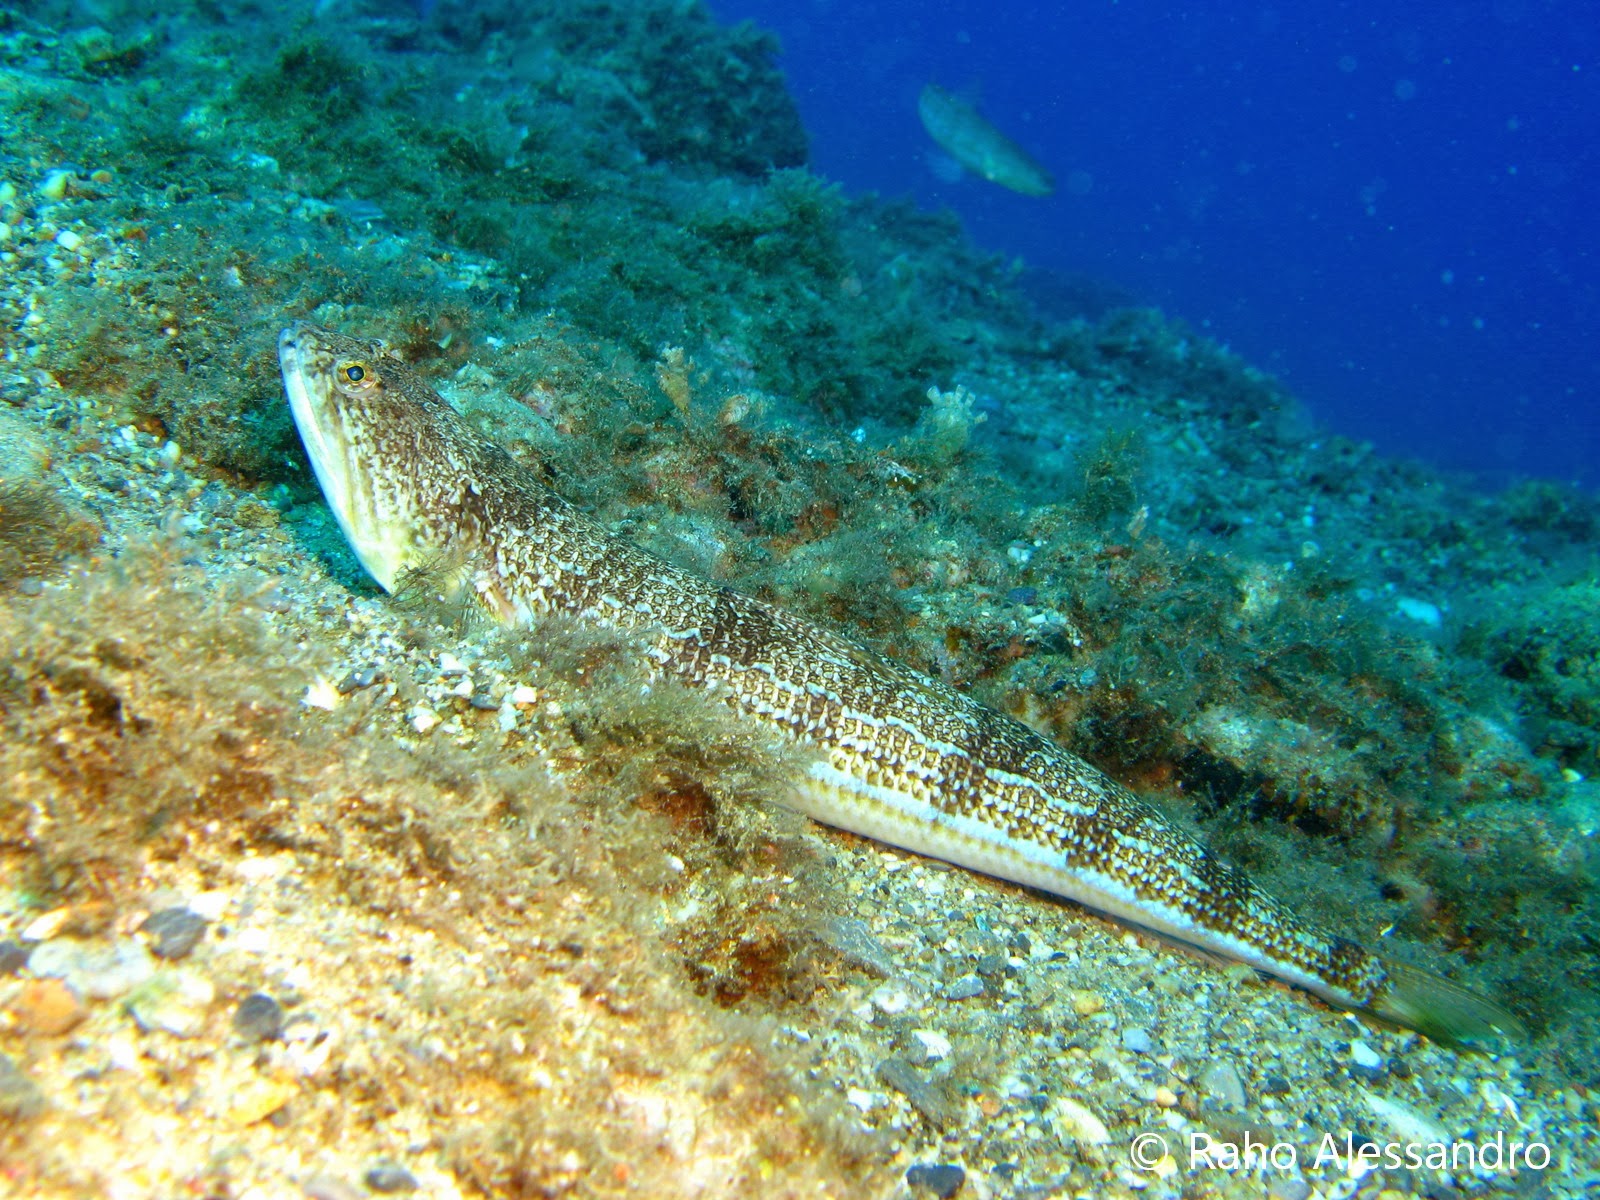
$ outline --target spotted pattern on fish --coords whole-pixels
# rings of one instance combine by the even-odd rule
[[[1247,963],[1338,1004],[1464,1044],[1518,1033],[1517,1021],[1500,1007],[1441,978],[1383,958],[1300,918],[1130,791],[1037,732],[826,629],[674,567],[602,529],[468,424],[404,362],[375,345],[301,323],[280,338],[280,364],[295,420],[331,508],[365,568],[391,593],[416,568],[452,562],[457,584],[501,622],[526,625],[556,612],[640,638],[655,671],[720,696],[736,711],[815,748],[817,756],[800,789],[799,807],[818,821],[1068,898],[1129,922]]]

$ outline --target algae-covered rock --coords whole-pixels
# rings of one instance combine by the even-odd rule
[[[26,583],[31,587],[55,569],[65,557],[86,550],[98,534],[96,526],[74,507],[69,505],[47,477],[51,462],[51,447],[37,429],[19,415],[0,409],[0,593]]]

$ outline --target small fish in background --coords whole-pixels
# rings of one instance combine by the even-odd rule
[[[937,85],[929,84],[923,88],[918,101],[919,116],[928,134],[959,166],[989,181],[1024,195],[1047,196],[1054,191],[1054,177],[1019,146],[979,114],[970,104]],[[946,180],[959,173],[936,165],[935,173]]]

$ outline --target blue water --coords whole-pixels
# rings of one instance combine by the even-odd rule
[[[1049,268],[1090,276],[1189,321],[1284,380],[1323,425],[1397,453],[1502,479],[1528,474],[1600,484],[1600,4],[1529,0],[1401,5],[1304,0],[1292,5],[1176,7],[1143,3],[1062,5],[894,0],[711,0],[722,20],[751,19],[782,37],[784,69],[809,128],[814,169],[846,186],[954,209],[977,244]],[[943,182],[931,168],[932,147],[917,121],[916,94],[930,80],[975,97],[982,112],[1054,171],[1059,191],[1045,200],[1020,197],[972,177]]]

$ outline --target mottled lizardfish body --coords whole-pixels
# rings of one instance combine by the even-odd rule
[[[457,584],[501,622],[521,625],[558,612],[639,638],[659,672],[721,695],[736,711],[813,746],[817,752],[797,805],[823,823],[1064,897],[1115,917],[1248,964],[1326,999],[1458,1043],[1516,1033],[1516,1020],[1497,1006],[1433,975],[1391,961],[1307,924],[1126,789],[1029,728],[805,620],[686,573],[606,532],[470,426],[402,361],[377,346],[302,324],[282,333],[281,370],[299,432],[330,507],[365,569],[389,592],[411,571],[461,563]]]

